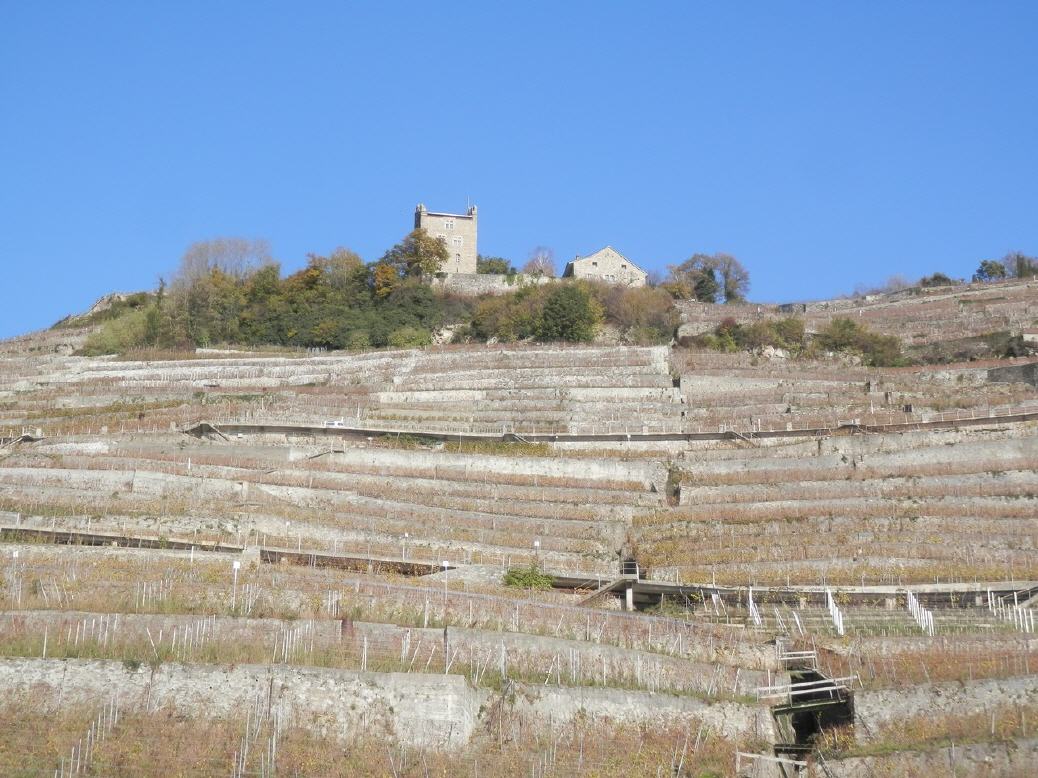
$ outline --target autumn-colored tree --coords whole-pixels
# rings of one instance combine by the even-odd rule
[[[431,236],[422,228],[416,228],[386,253],[380,261],[397,269],[398,273],[403,276],[417,276],[432,275],[440,271],[450,257],[446,244],[443,240]]]
[[[386,298],[400,285],[401,281],[400,275],[396,267],[386,262],[380,262],[374,266],[372,273],[372,281],[374,293],[377,298]]]

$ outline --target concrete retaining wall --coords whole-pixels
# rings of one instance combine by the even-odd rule
[[[858,741],[868,741],[881,728],[894,725],[903,718],[938,713],[953,713],[957,715],[970,715],[1006,705],[1038,706],[1038,676],[955,683],[930,684],[900,689],[860,691],[855,693],[855,728]]]

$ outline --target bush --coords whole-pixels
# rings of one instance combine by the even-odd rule
[[[350,350],[365,350],[371,347],[370,337],[367,332],[358,330],[350,333],[346,339],[346,348]]]
[[[776,320],[757,321],[749,325],[742,325],[729,317],[722,321],[715,329],[713,333],[701,336],[695,340],[698,345],[720,351],[730,353],[742,349],[756,349],[768,346],[784,349],[796,354],[801,353],[805,347],[806,341],[804,321],[800,318],[792,317]]]
[[[426,346],[431,344],[432,340],[431,335],[427,330],[419,328],[407,326],[393,331],[388,338],[388,344],[394,348],[413,348]]]
[[[505,575],[503,581],[506,586],[516,588],[536,590],[548,590],[552,588],[553,576],[543,572],[535,564],[528,567],[510,568]]]
[[[87,339],[81,351],[82,355],[91,356],[119,353],[146,344],[149,327],[148,313],[144,310],[138,309],[124,313],[116,319],[107,321],[99,331],[91,334]]]
[[[919,281],[919,287],[926,288],[952,285],[960,282],[940,272],[936,272],[931,275],[922,277]]]
[[[548,341],[591,342],[600,327],[603,317],[602,308],[584,286],[576,284],[557,285],[551,290],[545,302],[537,332],[538,339]]]
[[[819,347],[827,350],[861,355],[864,364],[868,366],[881,367],[898,366],[906,363],[902,354],[900,340],[895,336],[885,336],[870,331],[862,325],[849,318],[836,318],[823,330],[818,334],[816,342]]]
[[[640,345],[651,345],[669,342],[673,337],[680,321],[680,316],[669,293],[661,289],[646,287],[623,287],[594,284],[590,289],[602,307],[605,320],[619,328],[628,342]]]

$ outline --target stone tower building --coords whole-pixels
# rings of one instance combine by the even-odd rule
[[[422,203],[415,208],[414,228],[423,228],[430,235],[444,241],[448,249],[449,258],[446,264],[441,268],[441,272],[456,274],[460,273],[475,274],[477,270],[477,206],[470,206],[466,215],[429,212]]]

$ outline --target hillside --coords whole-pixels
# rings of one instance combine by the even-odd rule
[[[951,742],[972,775],[1031,775],[1038,766],[1032,731],[1038,713],[1033,606],[1038,593],[1038,398],[1033,357],[874,367],[843,353],[722,352],[698,345],[483,343],[346,351],[239,346],[75,356],[105,324],[91,317],[0,344],[0,674],[5,692],[0,774],[136,775],[173,762],[186,774],[427,775],[773,775],[777,762],[818,775],[910,775],[947,763]],[[957,357],[970,339],[1025,330],[1038,320],[1038,284],[1018,281],[812,304],[793,312],[766,305],[679,305],[685,339],[711,333],[729,317],[741,326],[799,316],[810,334],[845,316],[941,359]],[[505,585],[508,572],[535,588]]]

